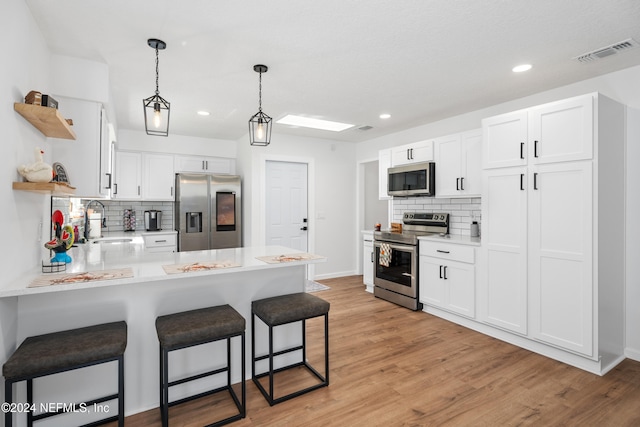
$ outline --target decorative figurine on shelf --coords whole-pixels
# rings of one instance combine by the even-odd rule
[[[64,219],[63,214],[57,209],[52,216],[52,221],[54,225],[55,235],[54,239],[44,244],[45,248],[52,250],[57,254],[51,259],[51,263],[58,262],[70,263],[73,259],[66,253],[68,249],[70,249],[74,242],[74,233],[73,229],[70,225],[62,226]]]
[[[39,148],[35,148],[35,154],[36,162],[30,165],[23,165],[18,167],[18,171],[28,182],[37,182],[46,183],[52,181],[54,174],[52,166],[44,163],[43,158],[44,151]]]

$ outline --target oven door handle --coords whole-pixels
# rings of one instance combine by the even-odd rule
[[[393,250],[401,251],[404,252],[408,252],[412,254],[416,254],[416,247],[411,245],[403,245],[389,244],[389,247]],[[373,246],[379,248],[383,242],[379,241],[375,241]]]

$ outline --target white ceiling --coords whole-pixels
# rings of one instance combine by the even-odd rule
[[[171,134],[236,140],[248,133],[247,120],[258,110],[258,74],[253,71],[253,64],[266,64],[270,69],[263,77],[263,111],[276,120],[289,113],[374,127],[367,131],[352,129],[337,133],[274,125],[274,132],[358,142],[463,113],[610,72],[640,64],[640,47],[586,64],[571,59],[576,56],[632,37],[640,43],[640,0],[284,0],[26,0],[52,52],[108,63],[113,101],[119,128],[144,130],[142,100],[155,92],[155,51],[147,46],[147,38],[159,38],[167,43],[167,49],[160,52],[160,94],[171,103]],[[531,72],[512,74],[511,67],[526,62],[533,64]],[[205,109],[212,114],[203,118],[195,113]],[[377,116],[386,112],[393,116],[386,121]]]

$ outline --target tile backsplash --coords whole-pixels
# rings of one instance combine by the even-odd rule
[[[152,201],[123,201],[101,200],[105,208],[106,228],[101,232],[117,232],[124,231],[124,209],[131,209],[135,211],[136,221],[135,231],[144,231],[144,210],[157,210],[162,211],[162,219],[161,228],[164,230],[174,230],[174,203],[169,201],[164,202]],[[64,197],[52,197],[52,211],[59,210],[63,213],[65,220],[65,224],[70,224],[73,226],[78,226],[80,232],[84,233],[84,212],[87,205],[90,200]],[[100,213],[102,209],[100,205],[93,202],[90,208]]]
[[[421,197],[408,197],[406,198],[394,198],[391,200],[392,206],[392,221],[401,223],[404,212],[409,211],[423,212],[450,213],[450,234],[470,236],[470,226],[473,221],[481,222],[481,198],[443,198]]]
[[[108,201],[102,201],[105,207],[105,212],[107,231],[124,231],[123,218],[125,208],[135,210],[136,222],[136,231],[144,231],[144,210],[157,210],[162,211],[162,219],[161,228],[164,230],[174,230],[174,224],[173,220],[174,210],[174,203],[169,201],[164,202],[150,201],[116,201],[112,200]],[[87,202],[85,199],[83,202]]]

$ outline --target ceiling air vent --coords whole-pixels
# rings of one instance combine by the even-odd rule
[[[362,126],[358,128],[357,129],[361,131],[367,131],[373,128],[372,126],[366,125],[364,126]]]
[[[587,63],[599,60],[615,54],[622,53],[630,49],[640,46],[638,42],[633,39],[629,39],[583,54],[573,58],[579,62]]]

